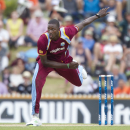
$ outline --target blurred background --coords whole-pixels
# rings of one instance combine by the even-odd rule
[[[99,19],[87,26],[73,38],[69,47],[70,51],[70,55],[82,65],[83,65],[88,73],[88,78],[84,81],[82,86],[78,87],[74,86],[54,72],[51,72],[48,76],[44,87],[43,88],[43,94],[69,94],[98,95],[98,77],[101,73],[102,75],[109,74],[114,75],[114,95],[129,96],[130,94],[130,0],[0,0],[0,95],[6,95],[4,94],[13,95],[25,94],[30,95],[31,93],[31,81],[35,67],[37,54],[37,43],[39,36],[47,30],[48,22],[51,19],[55,19],[59,20],[61,26],[71,26],[80,22],[89,17],[94,15],[102,8],[107,7],[111,7],[107,10],[111,13],[107,17]],[[108,93],[110,94],[110,87],[108,87]],[[108,86],[110,82],[108,78]],[[102,89],[102,93],[104,93],[104,89]]]

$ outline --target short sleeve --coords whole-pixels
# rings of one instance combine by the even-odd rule
[[[78,31],[78,27],[76,26],[71,26],[69,27],[65,27],[65,34],[69,37],[70,41],[74,36],[75,35],[76,35]]]
[[[38,54],[41,55],[46,55],[47,51],[46,48],[47,50],[47,46],[48,42],[47,38],[45,34],[41,35],[37,43],[38,50]]]

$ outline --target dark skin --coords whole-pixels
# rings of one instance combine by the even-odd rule
[[[71,69],[75,69],[78,68],[79,63],[78,65],[78,63],[73,61],[70,63],[69,64],[69,68],[68,68],[67,64],[53,61],[51,61],[47,59],[47,55],[42,56],[40,55],[39,54],[42,63],[45,67],[56,68]],[[59,33],[60,29],[56,24],[48,24],[48,29],[49,37],[50,39],[55,41],[58,40],[59,36],[60,37]],[[79,28],[78,32],[82,30],[83,28],[91,23],[95,20],[99,18],[95,15],[93,16],[88,18],[81,22],[75,25]],[[108,14],[107,10],[109,9],[107,8],[105,8],[101,10],[97,13],[101,16],[99,17],[104,17]]]

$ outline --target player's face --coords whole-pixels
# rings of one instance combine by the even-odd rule
[[[58,29],[57,25],[53,24],[48,24],[48,28],[49,38],[53,40],[57,40],[59,37],[59,27]]]

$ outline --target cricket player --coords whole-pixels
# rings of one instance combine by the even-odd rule
[[[73,26],[69,27],[62,27],[60,28],[59,22],[55,19],[50,20],[48,24],[48,28],[47,32],[43,33],[40,37],[37,43],[38,49],[38,53],[39,55],[36,60],[37,62],[32,81],[32,121],[26,124],[28,126],[32,125],[33,126],[38,126],[42,125],[42,124],[39,118],[39,105],[43,86],[44,86],[46,79],[47,75],[52,71],[54,70],[60,75],[76,86],[81,86],[83,81],[83,79],[87,79],[87,74],[83,67],[73,60],[73,59],[69,54],[69,52],[68,47],[71,42],[72,37],[75,35],[80,31],[87,25],[91,23],[98,18],[106,16],[109,13],[107,12],[108,8],[103,8],[103,9],[93,16],[88,18],[81,22]]]

